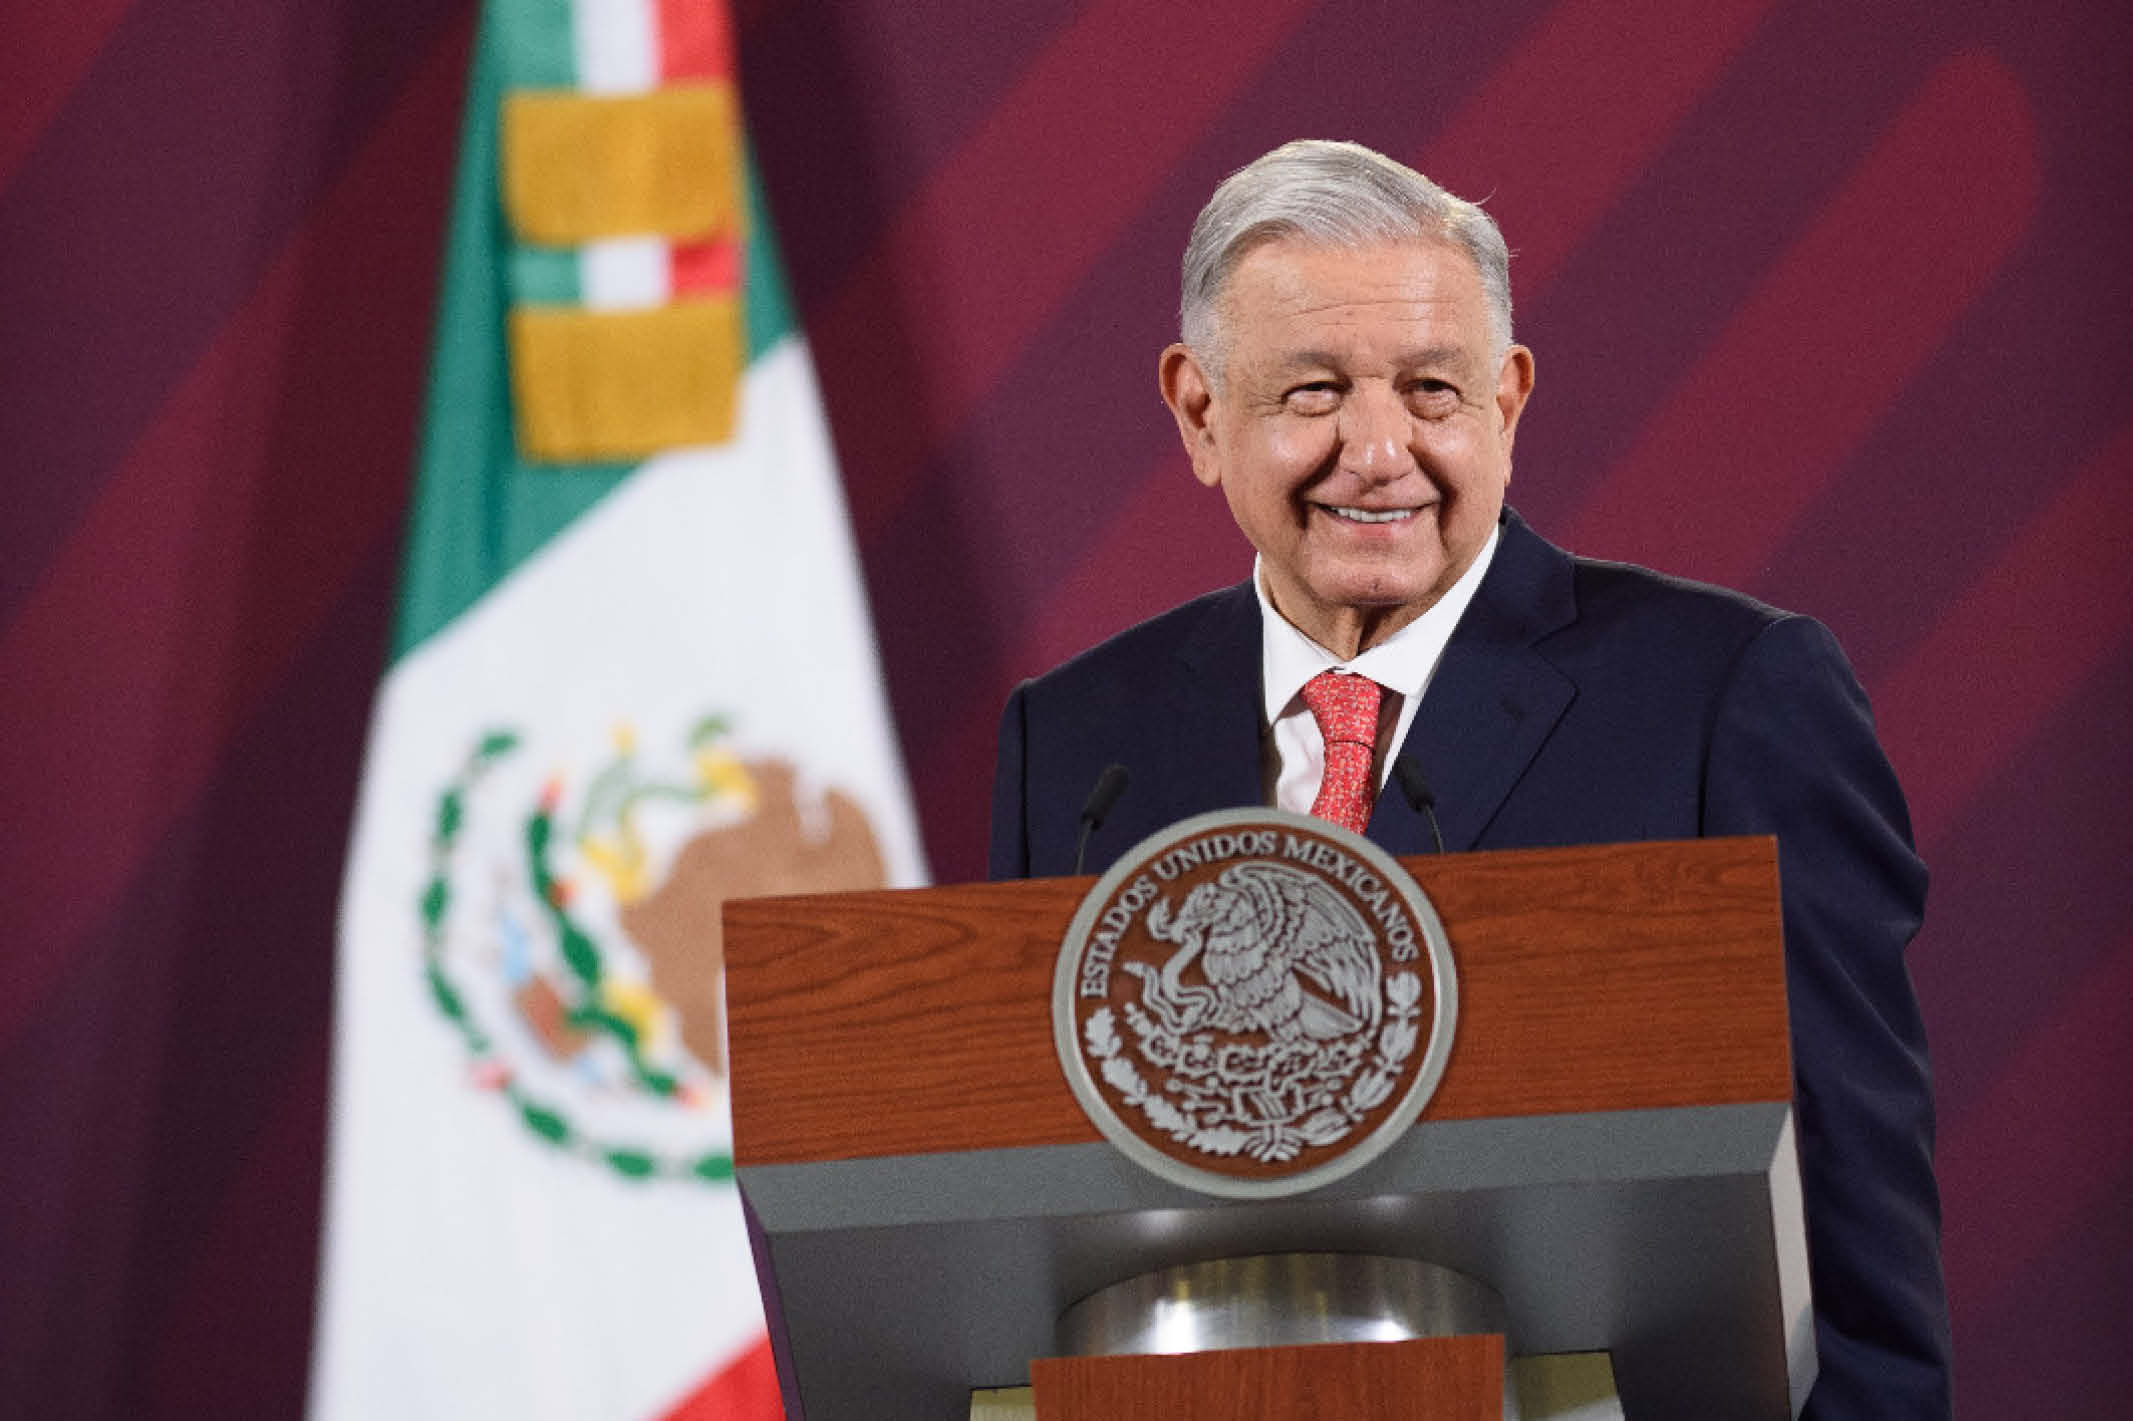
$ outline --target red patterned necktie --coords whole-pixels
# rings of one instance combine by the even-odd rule
[[[1319,726],[1325,745],[1324,776],[1310,813],[1362,834],[1370,818],[1374,801],[1372,771],[1381,687],[1364,676],[1326,671],[1315,676],[1302,687],[1301,696]]]

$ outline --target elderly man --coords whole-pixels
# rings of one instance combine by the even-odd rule
[[[1911,847],[1906,810],[1850,667],[1821,625],[1719,589],[1564,554],[1505,507],[1515,433],[1535,380],[1532,354],[1512,341],[1507,249],[1491,218],[1401,165],[1353,144],[1300,142],[1270,153],[1224,181],[1196,222],[1185,258],[1181,341],[1162,353],[1159,382],[1200,482],[1219,490],[1258,555],[1254,576],[1127,631],[1013,693],[1000,732],[991,850],[995,876],[1068,873],[1075,865],[1078,809],[1107,764],[1128,766],[1132,784],[1089,847],[1096,870],[1156,827],[1210,809],[1270,803],[1346,822],[1395,854],[1428,850],[1432,835],[1408,795],[1385,791],[1394,763],[1410,759],[1433,785],[1448,850],[1773,833],[1779,841],[1800,1141],[1821,1369],[1806,1414],[1819,1419],[1946,1416],[1949,1344],[1931,1161],[1932,1109],[1923,1035],[1902,952],[1920,922],[1927,874]]]

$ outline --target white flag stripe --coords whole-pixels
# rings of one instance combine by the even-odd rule
[[[661,69],[656,0],[573,0],[573,38],[580,91],[597,94],[627,94],[644,92],[658,85]]]
[[[667,304],[672,298],[670,246],[665,238],[651,236],[596,240],[579,248],[581,301],[587,308],[602,310],[642,309]]]

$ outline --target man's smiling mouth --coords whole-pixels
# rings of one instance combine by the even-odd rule
[[[1320,504],[1316,506],[1329,513],[1352,522],[1374,524],[1402,521],[1415,515],[1419,511],[1414,508],[1403,508],[1376,510]]]

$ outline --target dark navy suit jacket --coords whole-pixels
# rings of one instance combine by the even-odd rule
[[[1776,835],[1779,847],[1800,1148],[1821,1370],[1805,1414],[1820,1421],[1947,1416],[1949,1340],[1932,1161],[1933,1110],[1922,1026],[1902,953],[1920,924],[1927,873],[1912,847],[1906,809],[1855,676],[1826,628],[1730,592],[1563,553],[1506,510],[1496,557],[1448,645],[1402,749],[1427,771],[1448,851],[1732,835]],[[1146,834],[1193,813],[1263,803],[1259,609],[1249,582],[1205,596],[1125,632],[1015,691],[1003,717],[994,790],[991,869],[995,878],[1071,873],[1081,806],[1105,765],[1125,764],[1131,784],[1089,845],[1088,871],[1098,872]],[[1378,799],[1367,837],[1396,854],[1428,851],[1428,828],[1398,791]]]

